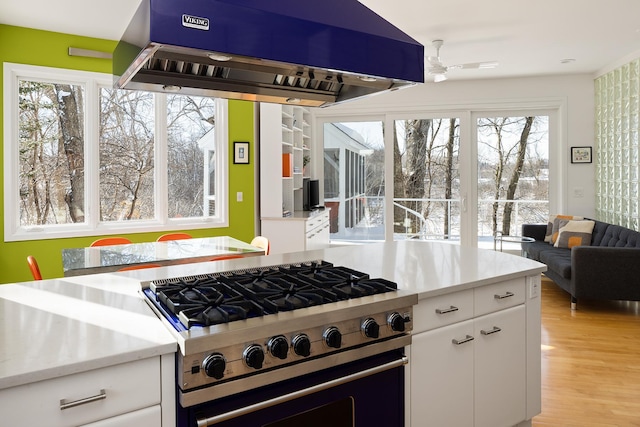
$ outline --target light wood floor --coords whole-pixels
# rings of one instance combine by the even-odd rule
[[[563,427],[640,426],[640,302],[591,301],[578,300],[578,310],[571,311],[569,295],[544,276],[542,276],[542,413],[533,419],[533,427]]]

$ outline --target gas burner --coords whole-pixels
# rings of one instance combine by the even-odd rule
[[[234,276],[222,278],[250,299],[271,311],[287,311],[337,301],[337,295],[327,290],[312,285],[291,274],[280,274],[269,277],[257,277],[252,275]]]
[[[377,294],[392,291],[397,289],[397,284],[383,279],[365,279],[345,284],[332,286],[332,288],[335,292],[345,294],[349,299]]]
[[[265,311],[260,306],[248,300],[236,290],[213,279],[207,280],[198,280],[155,287],[156,298],[165,305],[170,312],[177,316],[182,324],[188,328],[195,325],[202,326],[207,326],[255,317],[262,316]]]
[[[346,267],[339,267],[325,261],[312,261],[295,264],[280,265],[257,269],[233,271],[202,276],[168,279],[151,283],[149,296],[161,304],[169,315],[175,318],[174,325],[179,323],[188,328],[195,326],[208,326],[329,303],[344,300],[362,297],[397,290],[396,284],[382,279],[371,279],[368,274],[353,270]]]

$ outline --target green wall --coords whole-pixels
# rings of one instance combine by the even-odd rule
[[[254,140],[254,108],[251,102],[229,100],[229,227],[192,230],[187,231],[195,237],[229,235],[244,241],[249,241],[255,236],[254,170],[256,156]],[[7,62],[99,72],[111,73],[111,61],[102,59],[75,57],[68,56],[68,47],[112,52],[117,42],[112,41],[36,30],[12,26],[0,25],[0,62]],[[44,279],[63,276],[61,252],[64,248],[88,246],[97,236],[61,239],[14,242],[4,242],[4,176],[0,174],[3,184],[0,188],[0,225],[3,237],[0,242],[0,283],[9,283],[32,280],[26,261],[27,254],[36,256]],[[234,165],[232,161],[233,141],[249,141],[251,149],[250,155],[251,165]],[[161,233],[139,233],[137,234],[122,234],[135,242],[154,241]],[[0,136],[3,145],[12,141],[4,141],[4,117],[3,104],[0,102]],[[0,164],[4,171],[4,147],[0,152]],[[243,202],[236,202],[236,192],[243,192]],[[0,98],[4,98],[4,89],[0,88]],[[0,82],[4,77],[0,67]]]

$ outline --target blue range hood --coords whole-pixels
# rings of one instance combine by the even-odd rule
[[[293,103],[310,106],[324,106],[424,82],[424,47],[356,0],[143,0],[114,52],[113,67],[115,87],[277,103]]]

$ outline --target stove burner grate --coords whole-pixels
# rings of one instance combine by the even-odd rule
[[[326,261],[314,261],[295,264],[273,266],[259,269],[240,270],[216,274],[162,280],[151,283],[149,297],[157,304],[166,308],[165,313],[169,316],[175,316],[174,324],[180,323],[187,328],[194,326],[208,326],[312,306],[393,291],[397,290],[397,284],[383,279],[371,279],[367,274],[344,267],[336,267]]]
[[[199,279],[193,281],[162,286],[156,286],[155,290],[157,299],[165,305],[170,312],[179,317],[181,323],[188,328],[195,325],[207,326],[254,317],[262,316],[265,312],[260,306],[247,300],[240,292],[214,279],[206,280]]]

